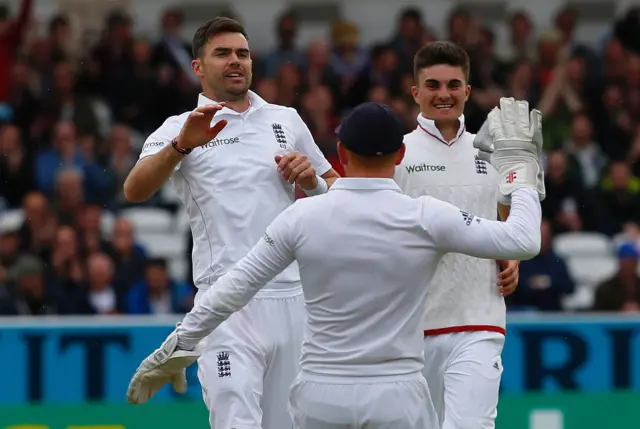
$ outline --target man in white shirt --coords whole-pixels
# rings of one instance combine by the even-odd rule
[[[290,408],[296,429],[423,429],[437,427],[438,423],[427,386],[421,371],[424,364],[423,343],[420,327],[427,285],[444,253],[463,252],[477,257],[530,259],[539,252],[541,211],[535,182],[540,147],[524,141],[513,130],[529,130],[528,111],[524,121],[518,116],[518,127],[505,115],[503,128],[499,109],[492,113],[492,135],[496,136],[494,159],[502,174],[519,178],[500,186],[506,198],[513,198],[511,215],[507,222],[490,221],[462,212],[453,205],[430,197],[412,198],[402,193],[392,177],[405,152],[402,123],[386,105],[366,103],[354,109],[344,121],[339,131],[338,152],[348,178],[338,179],[327,194],[298,201],[274,220],[260,241],[234,268],[210,288],[167,340],[140,365],[129,386],[127,397],[130,403],[145,403],[158,387],[180,374],[198,355],[199,341],[249,302],[262,286],[294,261],[299,263],[308,316],[300,373],[291,389]],[[528,156],[514,160],[507,148],[518,144]]]
[[[309,195],[323,194],[337,175],[318,149],[307,127],[294,109],[267,103],[251,90],[252,62],[245,31],[241,24],[229,18],[216,18],[199,27],[193,39],[193,71],[200,80],[203,88],[194,111],[171,117],[146,140],[138,164],[131,172],[124,186],[125,196],[132,201],[143,201],[153,194],[170,178],[189,215],[194,242],[192,254],[194,281],[199,290],[196,300],[243,257],[263,234],[266,227],[295,201],[295,182]],[[294,262],[266,285],[248,306],[233,316],[206,340],[205,349],[199,361],[198,375],[210,415],[210,426],[216,429],[249,428],[280,429],[292,426],[286,407],[289,386],[297,373],[305,316],[298,266]]]
[[[466,255],[451,253],[443,258],[428,290],[422,327],[425,337],[425,375],[432,393],[433,401],[443,428],[493,428],[497,412],[498,395],[502,369],[501,355],[505,339],[506,309],[503,296],[515,290],[518,280],[518,261],[499,261],[504,269],[498,274],[495,262]],[[478,150],[473,147],[474,135],[465,130],[463,110],[471,89],[467,83],[469,75],[469,57],[463,49],[454,43],[438,41],[425,45],[416,55],[414,61],[415,85],[413,89],[414,99],[421,109],[416,130],[405,136],[406,154],[393,177],[404,193],[413,197],[428,195],[453,204],[470,213],[492,220],[497,219],[498,174],[492,166],[478,157]],[[499,205],[500,215],[504,220],[508,214],[508,206]]]

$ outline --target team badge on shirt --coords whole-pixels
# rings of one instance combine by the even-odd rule
[[[225,351],[226,352],[220,352],[217,354],[218,378],[226,377],[231,377],[231,372],[230,353]]]
[[[478,158],[478,156],[475,156],[475,164],[476,172],[477,174],[481,174],[488,175],[486,162]]]
[[[279,145],[281,149],[287,149],[287,142],[285,134],[282,128],[282,125],[278,123],[272,123],[272,129],[277,142]]]

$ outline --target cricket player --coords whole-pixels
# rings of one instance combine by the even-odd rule
[[[171,117],[146,140],[138,163],[131,172],[124,186],[125,194],[130,201],[143,201],[152,195],[170,178],[189,215],[194,242],[192,254],[194,281],[199,290],[195,302],[200,301],[206,291],[250,250],[271,222],[294,202],[295,182],[309,195],[323,194],[337,176],[314,142],[307,127],[294,109],[270,104],[249,90],[252,76],[252,61],[244,28],[237,21],[227,18],[216,18],[199,27],[193,39],[193,71],[203,85],[195,110]],[[204,400],[209,410],[211,427],[217,429],[257,428],[272,429],[291,428],[291,421],[287,411],[288,388],[298,371],[301,344],[306,315],[297,263],[292,263],[264,285],[253,301],[227,321],[206,340],[198,364],[198,376],[203,389]]]
[[[538,157],[541,146],[531,138],[540,128],[539,112],[534,112],[530,120],[528,109],[509,101],[502,112],[496,108],[487,118],[490,141],[477,143],[490,157],[502,177],[513,176],[515,180],[500,183],[500,194],[512,200],[511,215],[506,222],[485,220],[431,197],[413,198],[402,193],[392,177],[405,152],[402,123],[387,106],[368,102],[355,108],[340,126],[338,152],[348,177],[338,179],[326,194],[297,201],[274,220],[254,248],[233,269],[213,284],[162,346],[143,361],[133,377],[127,393],[129,403],[144,403],[159,387],[181,374],[199,356],[199,342],[252,300],[262,287],[295,261],[299,263],[308,317],[299,375],[291,388],[290,409],[296,429],[430,429],[439,425],[422,372],[424,361],[421,312],[430,280],[442,256],[450,252],[466,253],[476,257],[529,259],[539,253],[541,212],[536,186],[540,169]]]
[[[450,253],[443,258],[431,282],[427,295],[422,329],[425,337],[425,362],[424,375],[428,382],[442,429],[488,429],[494,427],[502,369],[501,355],[505,339],[506,309],[503,296],[516,290],[518,279],[518,261],[499,261],[504,270],[498,274],[495,262],[462,254]],[[470,213],[492,220],[497,218],[498,208],[503,219],[509,214],[506,199],[497,209],[500,178],[497,171],[479,155],[473,144],[475,135],[465,131],[463,111],[471,89],[469,85],[469,58],[465,50],[453,43],[440,41],[426,44],[415,56],[413,96],[421,111],[416,130],[405,136],[406,154],[402,163],[397,167],[394,179],[405,194],[415,197],[428,195],[451,203]]]

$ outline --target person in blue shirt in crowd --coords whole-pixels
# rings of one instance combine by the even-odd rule
[[[165,259],[151,259],[146,264],[144,279],[134,284],[127,294],[126,299],[126,312],[129,314],[141,315],[186,313],[190,310],[193,304],[193,296],[192,289],[188,284],[175,281],[170,276],[168,272]]]
[[[552,246],[552,228],[549,220],[543,219],[541,225],[541,251],[535,258],[521,262],[520,267],[519,285],[513,297],[513,301],[510,310],[519,310],[562,311],[562,300],[563,296],[572,294],[575,289],[575,285],[563,258],[554,252]]]

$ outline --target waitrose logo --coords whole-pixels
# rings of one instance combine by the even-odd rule
[[[432,172],[441,172],[446,171],[446,166],[442,165],[432,165],[424,163],[419,164],[409,165],[405,166],[406,170],[409,174],[415,173]]]
[[[227,138],[217,138],[213,140],[202,146],[200,147],[203,149],[214,147],[229,145],[240,143],[240,137],[236,136],[237,137]]]

